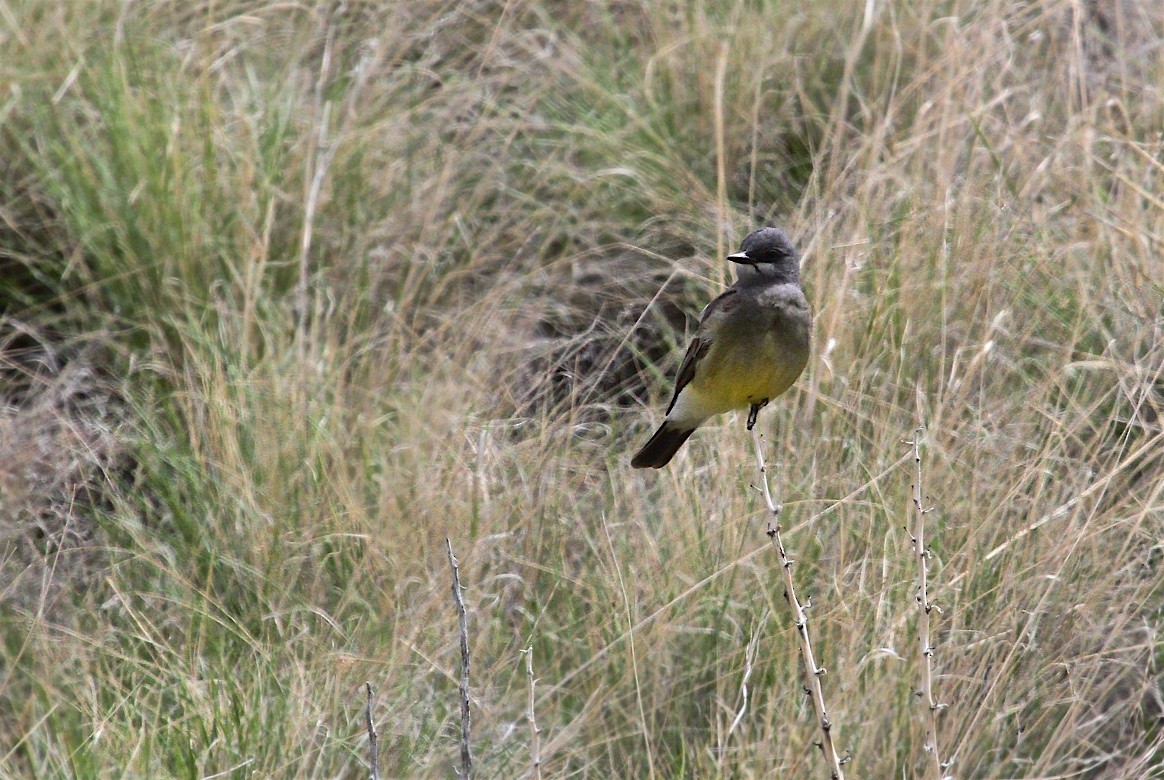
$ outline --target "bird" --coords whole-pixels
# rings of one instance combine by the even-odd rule
[[[792,387],[809,362],[813,314],[801,284],[798,253],[787,233],[781,228],[765,227],[746,235],[738,251],[726,257],[737,266],[737,281],[705,307],[678,371],[673,394],[664,421],[631,460],[632,468],[661,468],[667,465],[693,432],[709,418],[732,410],[748,408],[747,430],[753,429],[760,409]]]

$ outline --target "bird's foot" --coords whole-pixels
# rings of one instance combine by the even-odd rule
[[[758,414],[761,409],[768,404],[769,399],[765,399],[761,401],[753,404],[750,407],[746,428],[750,432],[754,427],[757,420]]]

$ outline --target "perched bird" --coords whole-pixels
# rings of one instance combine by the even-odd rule
[[[751,430],[761,407],[787,390],[801,374],[809,359],[812,314],[801,284],[798,253],[783,229],[765,227],[746,236],[738,252],[727,257],[738,265],[736,283],[706,306],[678,372],[675,389],[663,423],[630,462],[634,468],[660,468],[666,465],[695,429],[711,417],[734,409],[750,408],[746,427]]]

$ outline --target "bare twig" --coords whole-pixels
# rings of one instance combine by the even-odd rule
[[[745,650],[745,668],[740,688],[741,694],[741,705],[727,732],[727,738],[729,738],[741,722],[746,712],[749,698],[748,683],[753,671],[754,661],[761,635],[760,628],[756,628]],[[760,623],[761,628],[767,620],[768,613],[766,612]]]
[[[920,689],[918,693],[925,707],[924,715],[926,766],[927,776],[934,780],[941,780],[946,767],[941,760],[937,737],[937,713],[946,706],[934,701],[932,686],[932,665],[933,647],[930,640],[930,610],[940,609],[928,600],[928,561],[930,553],[925,544],[925,515],[931,511],[923,505],[923,478],[921,448],[925,431],[920,427],[915,430],[913,440],[907,443],[912,445],[916,471],[916,477],[913,487],[913,502],[915,509],[915,524],[911,535],[913,551],[919,569],[919,581],[916,599],[919,609],[918,641]]]
[[[366,726],[369,739],[370,760],[371,768],[371,780],[379,780],[379,768],[378,735],[375,728],[373,714],[373,704],[374,692],[370,682],[366,682],[367,703],[366,716]]]
[[[521,651],[526,657],[526,668],[529,685],[529,693],[527,717],[531,727],[531,752],[532,766],[531,777],[535,780],[541,780],[540,729],[537,725],[535,711],[535,691],[536,681],[533,668],[533,648],[532,645]]]
[[[458,613],[461,657],[462,665],[460,685],[461,725],[461,767],[459,775],[463,780],[469,780],[472,769],[472,758],[470,746],[471,719],[469,701],[470,657],[468,639],[467,617],[463,599],[457,560],[454,555],[450,540],[446,538],[447,551],[453,579],[452,589],[453,599]]]
[[[820,679],[826,674],[826,668],[816,666],[808,631],[808,623],[804,608],[796,596],[791,571],[794,562],[788,558],[780,535],[779,515],[782,507],[774,502],[770,491],[759,430],[753,427],[752,431],[755,451],[760,471],[763,496],[772,516],[768,524],[767,535],[779,556],[784,582],[786,599],[791,610],[806,673],[807,685],[823,738],[819,744],[834,780],[844,780],[843,765],[847,759],[841,759],[835,750],[831,733],[833,725],[828,715]]]

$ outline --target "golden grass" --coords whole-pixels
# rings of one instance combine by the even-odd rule
[[[817,323],[813,361],[797,387],[760,417],[799,593],[811,597],[810,628],[849,777],[923,777],[911,524],[912,430],[927,427],[929,595],[945,612],[932,621],[939,743],[955,777],[1150,777],[1160,772],[1164,397],[1163,13],[1147,2],[992,1],[901,4],[437,2],[303,6],[263,2],[114,5],[0,1],[0,221],[5,372],[25,389],[6,396],[0,442],[41,442],[37,470],[23,470],[11,445],[0,473],[5,493],[0,599],[0,774],[7,776],[367,776],[363,683],[375,686],[383,776],[449,776],[459,750],[459,653],[444,537],[460,558],[473,658],[474,767],[479,778],[532,773],[526,647],[533,647],[542,777],[826,777],[809,708],[742,418],[702,428],[667,471],[630,471],[629,452],[657,419],[690,316],[724,283],[723,252],[757,224],[783,224],[797,239]],[[44,433],[45,394],[59,373],[18,352],[17,323],[36,322],[39,343],[90,337],[110,355],[90,383],[124,417],[98,439]],[[37,545],[37,521],[50,537],[80,524],[93,533],[85,545]],[[61,427],[93,424],[86,405],[57,403]],[[100,484],[100,495],[68,502],[69,483]],[[746,673],[748,709],[733,730]]]

